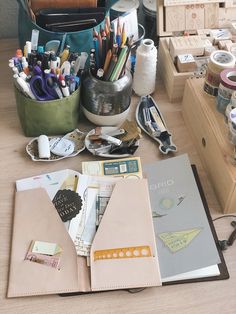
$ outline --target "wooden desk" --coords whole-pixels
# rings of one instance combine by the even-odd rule
[[[0,122],[1,182],[0,188],[1,193],[0,226],[1,230],[0,243],[0,279],[1,294],[0,313],[7,314],[61,314],[94,313],[99,314],[116,313],[138,313],[142,314],[153,313],[198,314],[202,313],[207,314],[236,313],[236,244],[224,253],[226,261],[231,278],[228,280],[176,285],[154,288],[148,288],[139,293],[131,294],[125,291],[118,291],[92,294],[62,298],[56,295],[10,299],[6,299],[11,241],[13,204],[14,198],[15,180],[22,178],[32,176],[37,174],[69,168],[81,171],[81,160],[95,160],[94,156],[85,151],[77,157],[62,160],[58,162],[46,163],[34,162],[26,155],[25,148],[30,139],[25,137],[22,132],[17,115],[12,85],[12,74],[8,66],[8,60],[13,56],[17,46],[17,40],[0,40],[0,58],[1,80],[0,87],[1,91]],[[178,154],[188,153],[192,163],[196,163],[207,200],[213,217],[219,215],[220,208],[215,195],[209,183],[204,170],[185,126],[181,112],[181,104],[172,104],[168,102],[162,83],[158,81],[154,97],[158,102],[167,123],[168,128],[172,132],[174,141],[178,148]],[[157,144],[144,135],[135,156],[140,156],[143,164],[168,157],[160,155]],[[231,218],[215,221],[216,230],[220,239],[226,239],[233,228],[230,226]],[[132,100],[132,111],[129,118],[134,118],[134,110],[139,98],[134,96]],[[92,127],[88,124],[80,121],[80,127],[84,132]]]

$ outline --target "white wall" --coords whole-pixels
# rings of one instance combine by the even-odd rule
[[[17,32],[18,18],[17,14],[18,10],[18,5],[16,1],[17,0],[0,0],[0,38],[17,37]]]

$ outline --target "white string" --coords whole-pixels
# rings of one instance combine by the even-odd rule
[[[157,50],[155,46],[154,47],[154,42],[150,39],[144,39],[140,46],[138,48],[136,52],[136,61],[133,79],[133,89],[136,94],[140,96],[145,96],[153,93],[155,89],[156,77]]]

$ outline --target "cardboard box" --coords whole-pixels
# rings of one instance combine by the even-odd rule
[[[216,99],[203,91],[204,78],[189,78],[186,82],[182,107],[184,120],[192,136],[200,158],[215,191],[217,197],[222,208],[223,213],[231,213],[236,211],[236,168],[233,163],[234,147],[228,140],[228,128],[223,115],[216,110]]]

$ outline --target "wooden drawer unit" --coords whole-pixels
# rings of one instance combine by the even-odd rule
[[[158,53],[158,70],[165,86],[169,99],[172,102],[180,101],[182,99],[185,85],[186,79],[193,75],[193,72],[186,72],[180,73],[177,71],[169,52],[168,43],[168,38],[161,38],[160,41]]]
[[[236,12],[236,4],[235,0],[219,1],[218,0],[212,1],[196,1],[192,0],[186,1],[175,1],[176,5],[169,6],[165,6],[165,0],[157,0],[157,36],[171,36],[173,32],[182,31],[192,31],[197,29],[212,28],[221,28],[229,26],[229,22],[235,20]]]
[[[186,82],[184,93],[182,111],[183,109],[183,116],[186,124],[193,137],[195,144],[204,167],[208,174],[210,180],[220,203],[224,213],[236,212],[236,165],[234,166],[232,162],[233,158],[233,146],[228,139],[228,129],[223,116],[216,109],[216,100],[204,92],[203,89],[204,79],[190,78]]]

